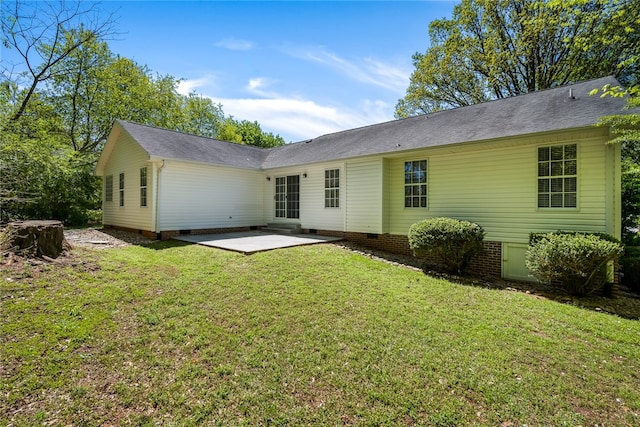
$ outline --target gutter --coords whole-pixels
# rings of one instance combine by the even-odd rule
[[[154,231],[156,234],[156,240],[160,240],[158,223],[159,211],[159,205],[160,179],[160,174],[161,170],[165,167],[165,160],[162,160],[162,165],[157,169],[155,185],[155,193],[154,214],[155,218],[154,219]]]

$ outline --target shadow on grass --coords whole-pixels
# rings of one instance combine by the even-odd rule
[[[156,241],[149,243],[140,244],[139,246],[150,249],[155,250],[163,250],[193,245],[192,243],[181,241],[171,239],[171,240]]]
[[[613,297],[600,296],[596,295],[585,297],[574,297],[566,293],[562,288],[558,286],[535,282],[512,281],[494,277],[467,275],[469,276],[459,276],[445,273],[436,265],[429,265],[419,258],[374,250],[348,243],[341,242],[340,246],[354,251],[363,255],[379,259],[383,261],[421,270],[427,275],[434,278],[443,279],[455,284],[507,291],[521,292],[536,298],[543,298],[586,309],[610,314],[633,320],[640,320],[640,295],[635,294],[624,288],[619,288]]]
[[[625,289],[619,289],[615,292],[613,297],[598,295],[579,297],[572,296],[565,292],[561,287],[534,282],[509,281],[501,278],[471,276],[453,276],[427,268],[423,269],[426,275],[445,279],[456,284],[499,290],[521,292],[538,298],[542,298],[594,311],[606,313],[634,320],[640,320],[640,296],[632,293]]]

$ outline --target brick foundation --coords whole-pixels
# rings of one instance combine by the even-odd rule
[[[483,251],[475,257],[472,260],[468,268],[468,273],[475,275],[484,275],[497,277],[501,277],[502,273],[502,243],[494,241],[483,241]]]

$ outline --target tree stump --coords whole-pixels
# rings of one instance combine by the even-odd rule
[[[7,224],[2,242],[2,249],[32,257],[42,258],[43,257],[56,258],[66,250],[71,248],[64,236],[64,230],[62,222],[58,221],[49,221],[31,220],[29,221],[20,221]]]

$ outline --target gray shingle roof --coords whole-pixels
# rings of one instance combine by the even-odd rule
[[[306,142],[292,144],[272,149],[262,165],[264,169],[323,161],[342,159],[422,148],[486,140],[596,125],[601,116],[621,114],[626,102],[623,98],[589,96],[589,92],[606,84],[620,85],[614,77],[607,77],[585,82],[459,108],[325,135]],[[574,98],[569,97],[570,89]]]
[[[119,120],[117,122],[128,132],[150,156],[165,159],[184,160],[205,163],[231,166],[250,169],[259,169],[269,151],[256,147],[243,145],[207,138],[125,121]]]
[[[622,113],[626,102],[623,98],[589,96],[590,91],[608,84],[615,86],[620,85],[613,76],[575,84],[450,110],[328,134],[306,141],[269,149],[236,144],[123,121],[117,121],[151,156],[166,159],[175,159],[255,169],[266,169],[343,159],[423,148],[487,140],[591,126],[597,123],[601,117]]]

